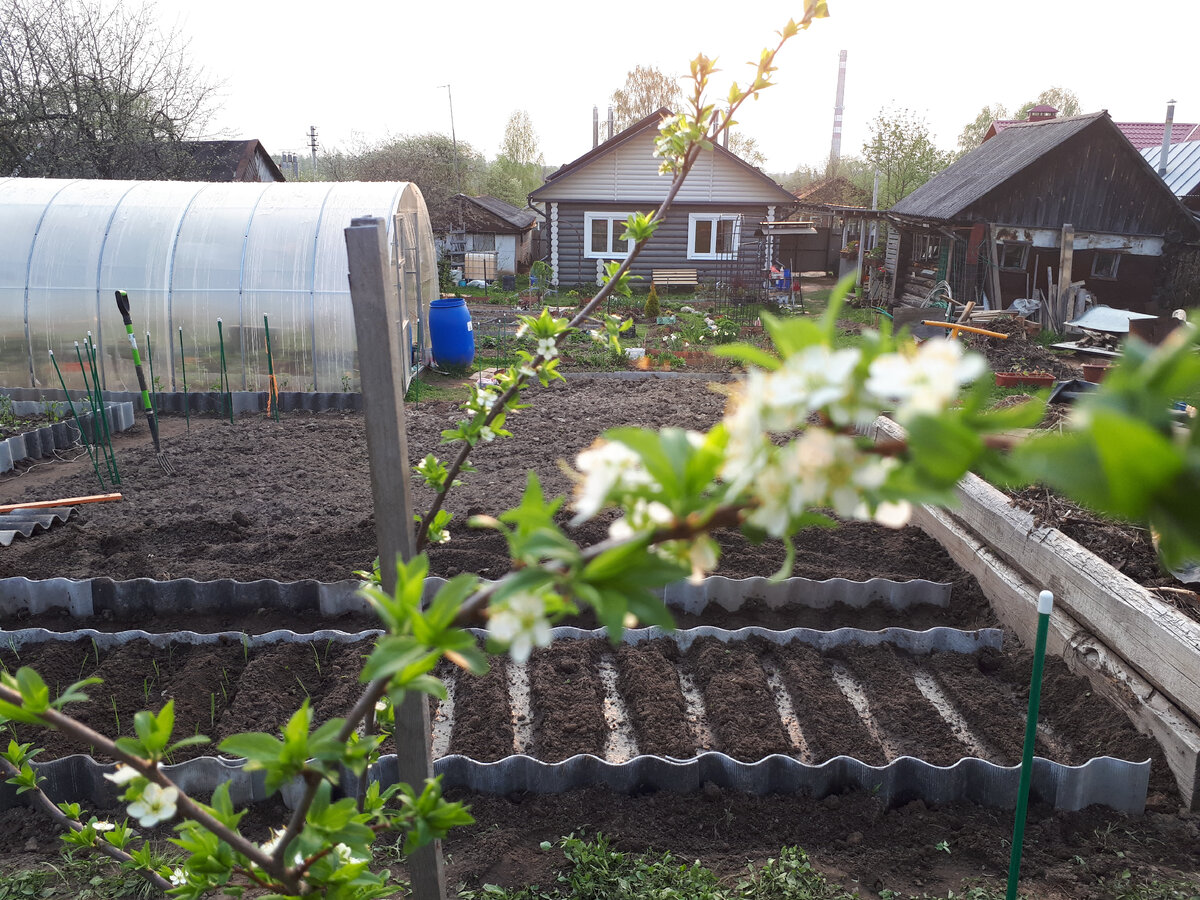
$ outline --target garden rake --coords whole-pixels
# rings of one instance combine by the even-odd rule
[[[133,329],[128,294],[118,289],[115,293],[117,305],[125,325],[132,350],[132,356],[140,388],[145,413],[155,449],[157,462],[164,473],[175,476],[175,471],[169,460],[165,457],[161,450],[156,412],[151,402]]]

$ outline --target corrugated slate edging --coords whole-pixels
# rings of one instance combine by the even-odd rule
[[[443,777],[442,786],[498,795],[524,791],[551,794],[600,786],[624,794],[658,790],[693,794],[707,784],[754,795],[777,793],[798,794],[818,799],[852,790],[869,790],[890,808],[919,798],[931,806],[967,802],[1007,810],[1014,807],[1021,768],[1000,766],[977,758],[966,758],[943,768],[906,755],[880,768],[843,755],[814,766],[778,754],[747,764],[721,753],[707,752],[688,760],[643,755],[616,765],[592,755],[577,755],[557,763],[545,763],[524,754],[482,763],[456,754],[435,760],[434,773]],[[1068,812],[1099,804],[1129,815],[1144,812],[1151,761],[1136,763],[1101,756],[1075,768],[1037,757],[1034,762],[1030,799]],[[111,808],[120,802],[116,787],[102,776],[115,770],[115,764],[100,764],[88,756],[75,755],[32,765],[45,780],[41,786],[53,801],[75,800],[90,806]],[[163,767],[164,773],[188,793],[207,797],[220,783],[229,782],[232,801],[239,806],[268,799],[262,772],[246,773],[244,760],[204,757]],[[390,784],[399,779],[396,755],[389,754],[369,769],[369,780]],[[292,809],[304,788],[298,779],[280,789],[283,802]],[[0,811],[21,804],[13,786],[0,784]],[[356,779],[346,776],[341,783],[354,786]]]
[[[282,391],[277,394],[281,412],[303,411],[318,412],[333,410],[342,411],[362,411],[362,393]],[[161,392],[153,395],[157,412],[183,415],[185,411],[185,398],[187,411],[194,413],[228,414],[228,410],[223,404],[226,395],[220,392]],[[264,412],[268,408],[269,391],[233,391],[232,398],[235,414]],[[62,390],[38,390],[26,388],[5,388],[4,392],[15,400],[42,401],[64,401],[66,397]],[[104,391],[105,401],[120,402],[141,403],[141,396],[139,392]],[[74,400],[83,398],[83,392],[74,390],[69,393]]]
[[[317,611],[327,616],[369,611],[369,605],[358,595],[358,580],[331,582],[306,581],[284,582],[266,579],[251,582],[135,579],[120,582],[108,578],[31,580],[23,577],[0,578],[0,615],[36,614],[63,609],[80,618],[107,613],[120,617],[154,614],[253,612],[262,609],[304,612]],[[821,581],[794,577],[775,584],[762,576],[738,580],[712,575],[697,585],[682,580],[661,592],[668,607],[696,615],[712,604],[732,612],[749,600],[761,600],[771,609],[796,606],[824,609],[840,603],[859,609],[875,602],[900,611],[918,605],[949,607],[951,585],[919,579],[901,582],[878,578],[860,582],[837,578]],[[427,578],[424,597],[429,600],[446,581],[440,578]]]
[[[17,463],[27,459],[36,460],[54,456],[56,451],[70,449],[80,442],[80,430],[72,419],[65,419],[0,441],[0,473],[11,471]],[[106,402],[105,409],[110,431],[114,433],[128,430],[136,423],[132,402]],[[44,414],[46,407],[45,402],[23,401],[13,401],[14,415],[27,415]],[[90,439],[93,416],[90,412],[80,415],[80,423]]]
[[[37,531],[48,530],[56,524],[65,523],[76,511],[76,507],[24,509],[10,511],[0,515],[0,546],[8,547],[18,535],[28,539]]]
[[[684,652],[699,638],[713,637],[723,642],[744,641],[756,636],[781,645],[797,641],[823,652],[835,647],[855,645],[866,646],[891,645],[910,654],[921,655],[937,652],[971,654],[984,649],[1001,650],[1004,631],[992,628],[969,631],[940,627],[919,631],[895,627],[872,631],[847,627],[829,631],[806,628],[775,630],[753,626],[733,630],[704,626],[670,632],[652,626],[623,631],[622,642],[633,644],[664,637],[674,639]],[[15,650],[34,644],[87,640],[104,650],[141,639],[158,648],[177,643],[196,645],[228,643],[242,643],[251,648],[278,643],[333,641],[337,643],[351,643],[383,634],[381,630],[354,632],[327,629],[301,634],[284,628],[253,636],[234,631],[205,633],[188,631],[153,633],[140,630],[105,632],[88,629],[60,632],[39,628],[0,631],[0,639],[5,647]],[[605,629],[583,629],[567,626],[551,628],[552,640],[608,640]],[[486,629],[469,628],[470,632],[480,638],[486,637]]]
[[[577,755],[556,763],[546,763],[526,755],[514,755],[495,762],[481,762],[455,754],[434,761],[444,787],[499,794],[521,791],[556,793],[597,786],[628,794],[656,790],[686,793],[698,791],[707,783],[750,794],[789,793],[818,798],[855,789],[871,791],[890,807],[916,799],[932,804],[970,802],[1001,808],[1014,806],[1020,768],[1000,766],[977,758],[966,758],[946,768],[904,756],[884,766],[872,766],[844,755],[814,766],[777,753],[749,764],[716,752],[705,752],[688,759],[641,755],[623,763],[611,763],[592,755]],[[1125,813],[1142,813],[1147,793],[1150,765],[1100,757],[1075,768],[1039,758],[1035,763],[1032,791],[1035,800],[1069,812],[1099,803]],[[940,627],[920,633],[897,628],[874,632],[846,628],[831,632],[746,628],[733,631],[701,626],[672,635],[684,650],[700,637],[711,636],[729,642],[758,636],[782,644],[798,639],[822,650],[838,646],[889,643],[913,653],[946,652],[969,653],[1002,644],[1000,629],[965,632]],[[378,632],[350,633],[329,630],[305,635],[282,631],[246,638],[239,633],[201,635],[189,631],[159,636],[137,631],[110,634],[87,630],[62,635],[39,628],[6,633],[2,638],[15,648],[47,640],[93,639],[102,648],[137,639],[160,645],[173,641],[190,643],[247,640],[250,645],[317,640],[354,641]],[[73,799],[101,807],[118,803],[116,787],[102,776],[116,767],[82,754],[34,765],[46,780],[43,787],[53,800]],[[187,792],[206,796],[219,784],[229,781],[234,802],[240,805],[267,799],[261,773],[245,773],[243,760],[203,757],[163,768]],[[399,776],[395,756],[388,755],[371,768],[370,779],[391,783]],[[554,639],[602,639],[603,631],[556,627]],[[666,636],[657,628],[626,631],[624,640],[631,643]],[[21,803],[11,786],[0,785],[0,810]],[[296,781],[282,789],[283,802],[291,806],[302,788]],[[348,776],[342,784],[355,784]]]

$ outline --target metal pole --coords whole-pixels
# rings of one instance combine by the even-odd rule
[[[1008,877],[1006,900],[1016,900],[1022,852],[1023,836],[1027,812],[1028,796],[1031,780],[1043,667],[1050,615],[1053,607],[1053,594],[1049,591],[1042,591],[1039,596],[1037,609],[1038,619],[1023,753]]]
[[[443,87],[447,89],[449,106],[452,138],[453,158],[453,167],[456,189],[456,193],[461,193],[462,189],[459,174],[457,146],[453,110],[451,84],[446,84],[438,87]]]

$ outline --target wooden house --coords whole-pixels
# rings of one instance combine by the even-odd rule
[[[495,253],[495,266],[489,277],[528,271],[532,255],[533,234],[537,224],[537,214],[532,210],[519,208],[490,195],[470,196],[458,194],[450,199],[432,225],[439,254],[448,256],[453,267],[463,266],[466,254]]]
[[[659,174],[659,159],[652,154],[660,120],[670,112],[664,108],[646,117],[549,175],[545,184],[530,194],[529,201],[544,213],[543,233],[549,232],[548,257],[557,284],[598,283],[606,261],[620,260],[628,253],[629,243],[620,239],[626,218],[633,212],[652,212],[665,197],[672,178]],[[655,270],[686,270],[702,281],[760,279],[772,260],[772,239],[762,233],[761,223],[786,218],[795,198],[771,178],[722,147],[716,146],[702,153],[680,191],[670,213],[633,265],[633,273],[649,280]]]
[[[284,182],[285,178],[278,165],[257,139],[244,140],[222,140],[186,141],[181,143],[181,150],[188,157],[189,180],[224,182]]]
[[[892,276],[894,297],[921,298],[939,281],[948,281],[956,299],[980,301],[985,295],[991,308],[1008,307],[1014,299],[1034,296],[1035,288],[1047,297],[1064,273],[1071,282],[1083,281],[1100,304],[1146,312],[1159,312],[1156,296],[1166,261],[1200,243],[1200,225],[1104,111],[1095,114],[1011,124],[892,207],[887,216],[891,224],[885,265]],[[1064,233],[1070,241],[1064,254]]]

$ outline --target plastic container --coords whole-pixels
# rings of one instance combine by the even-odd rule
[[[475,344],[471,318],[464,299],[460,297],[450,297],[432,301],[430,305],[429,328],[434,360],[440,367],[466,367],[471,365],[475,354]]]

